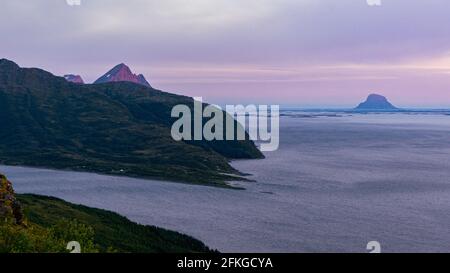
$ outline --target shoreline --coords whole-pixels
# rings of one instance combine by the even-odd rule
[[[173,179],[166,177],[141,176],[139,175],[101,172],[94,170],[81,169],[63,168],[57,168],[53,167],[41,166],[23,165],[7,164],[0,162],[0,167],[11,167],[44,170],[66,172],[74,172],[78,173],[100,175],[104,176],[117,177],[131,178],[136,179],[147,181],[156,181],[160,182],[181,184],[199,186],[204,186],[208,187],[229,189],[236,190],[245,190],[245,187],[237,187],[230,184],[236,182],[246,182],[251,183],[256,181],[245,178],[245,176],[250,176],[253,174],[242,173],[237,170],[238,174],[234,174],[218,173],[218,175],[222,175],[229,179],[215,180],[218,182],[212,182],[207,184],[199,182],[193,182]],[[231,160],[230,162],[239,161],[239,159]],[[258,160],[256,159],[240,159],[241,160]]]

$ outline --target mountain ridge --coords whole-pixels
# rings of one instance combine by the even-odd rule
[[[34,68],[21,68],[12,62],[0,61],[0,124],[9,130],[0,130],[0,164],[9,165],[18,165],[103,173],[224,187],[229,187],[226,181],[236,180],[235,174],[241,174],[228,163],[230,159],[247,159],[264,157],[252,141],[174,141],[171,136],[171,126],[176,119],[171,117],[171,110],[174,105],[183,104],[193,109],[194,100],[189,97],[172,94],[130,82],[112,82],[97,84],[74,84],[43,70]]]

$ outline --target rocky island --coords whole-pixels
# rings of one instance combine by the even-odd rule
[[[358,105],[354,110],[359,111],[392,111],[399,110],[399,109],[389,102],[387,98],[381,95],[375,94],[371,94],[367,97],[366,101]]]

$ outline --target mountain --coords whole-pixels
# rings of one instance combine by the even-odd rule
[[[211,250],[201,242],[191,237],[175,232],[152,226],[141,225],[133,222],[124,217],[112,212],[68,203],[57,198],[34,195],[16,195],[11,183],[4,175],[0,174],[0,253],[67,253],[66,245],[70,241],[79,241],[82,252],[106,252],[110,251],[132,253],[147,253],[162,252],[167,253],[210,252]]]
[[[120,82],[122,81],[127,82],[131,82],[143,85],[148,87],[152,87],[150,85],[142,74],[137,75],[132,72],[130,68],[126,65],[122,63],[118,65],[117,65],[101,77],[94,82],[94,84],[110,82]]]
[[[69,74],[68,75],[64,75],[64,77],[67,81],[79,84],[84,84],[84,82],[81,76],[77,75]]]
[[[369,95],[365,102],[362,103],[358,105],[355,109],[356,110],[376,110],[380,111],[393,110],[398,110],[398,108],[391,104],[387,99],[387,98],[381,95],[376,94],[372,94],[370,95]]]
[[[193,98],[176,95],[129,82],[116,82],[80,85],[69,83],[63,78],[37,68],[21,68],[13,62],[2,59],[0,65],[0,164],[43,167],[159,179],[215,186],[227,187],[226,180],[236,180],[234,175],[240,173],[229,165],[230,159],[239,159],[262,158],[262,154],[250,140],[238,141],[174,141],[171,136],[171,127],[176,118],[171,117],[172,107],[179,104],[187,105],[193,111]]]

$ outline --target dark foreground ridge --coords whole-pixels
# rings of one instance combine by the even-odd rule
[[[113,212],[69,203],[57,198],[34,195],[18,195],[18,199],[22,204],[26,216],[29,221],[44,228],[52,228],[62,222],[68,222],[76,220],[77,223],[92,228],[93,234],[93,243],[99,252],[142,253],[198,253],[211,252],[211,250],[201,242],[189,236],[176,232],[153,226],[140,225],[131,221],[124,217]]]
[[[193,98],[167,93],[145,86],[128,82],[114,82],[99,84],[74,84],[43,70],[32,68],[21,68],[13,62],[3,59],[0,62],[0,164],[30,166],[93,172],[147,178],[152,178],[206,185],[227,187],[226,180],[236,180],[235,176],[226,175],[240,173],[229,165],[229,159],[251,159],[264,157],[252,141],[173,141],[170,131],[175,118],[171,118],[172,107],[182,103],[193,108]]]
[[[12,184],[0,173],[0,253],[9,253],[13,252],[26,253],[39,253],[56,252],[67,253],[67,244],[71,241],[80,242],[81,252],[159,253],[200,253],[210,252],[212,251],[201,242],[188,236],[175,232],[152,226],[139,225],[130,221],[126,218],[115,213],[99,209],[90,208],[85,206],[71,204],[59,199],[34,195],[15,195]]]

